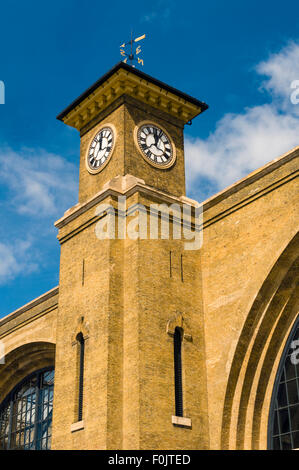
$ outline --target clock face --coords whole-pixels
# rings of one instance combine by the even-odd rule
[[[138,143],[141,150],[144,156],[151,162],[156,166],[169,166],[173,159],[173,150],[172,145],[169,138],[163,130],[156,126],[152,124],[144,124],[138,129],[137,136]]]
[[[114,141],[114,137],[113,130],[109,127],[104,127],[98,132],[92,141],[88,152],[87,159],[88,166],[92,171],[100,170],[103,165],[104,165],[108,158],[111,153]]]

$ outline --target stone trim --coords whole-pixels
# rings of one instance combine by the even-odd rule
[[[76,422],[72,424],[71,423],[70,430],[72,433],[75,432],[79,431],[83,429],[84,429],[85,425],[84,424],[84,420]]]
[[[299,156],[299,145],[286,153],[271,161],[265,165],[254,171],[245,177],[234,183],[220,192],[214,195],[203,202],[204,210],[206,210],[216,205],[223,200],[242,189],[248,185],[253,183],[270,173],[274,171],[281,166]],[[264,190],[268,188],[263,188]],[[256,196],[253,195],[249,197]]]
[[[2,319],[0,321],[0,327],[1,327],[6,323],[16,318],[22,314],[23,313],[35,307],[53,297],[59,293],[59,286],[58,286],[48,291],[40,296],[21,307],[13,312],[9,314]]]
[[[201,203],[183,196],[177,197],[143,184],[145,182],[131,175],[119,176],[106,183],[103,189],[92,198],[82,204],[78,204],[67,211],[63,217],[55,222],[55,226],[59,229],[63,228],[70,222],[74,220],[82,214],[102,201],[109,196],[114,197],[125,195],[129,197],[137,192],[143,194],[152,198],[157,197],[161,202],[170,203],[188,204],[195,207],[203,206],[204,213],[209,209],[251,184],[280,167],[299,156],[299,146],[294,149],[269,163],[211,198]],[[298,171],[295,171],[261,188],[257,191],[249,194],[229,206],[215,215],[204,221],[203,228],[204,228],[231,214],[233,212],[250,203],[269,192],[286,183],[297,176]]]
[[[177,416],[172,416],[172,424],[175,426],[187,428],[192,428],[192,422],[190,418]]]
[[[77,99],[75,104],[71,105],[58,116],[64,123],[80,131],[88,125],[91,120],[95,119],[98,114],[102,112],[122,96],[127,95],[137,99],[142,102],[150,105],[157,109],[164,111],[185,123],[192,119],[209,107],[204,103],[178,91],[169,87],[161,82],[157,83],[152,77],[139,74],[136,77],[136,73],[121,66],[109,77],[105,76],[100,79],[101,83],[97,83],[83,94],[84,97]]]
[[[27,325],[48,314],[58,309],[58,305],[57,303],[47,309],[43,310],[40,312],[36,314],[22,320],[16,325],[13,324],[10,328],[8,328],[4,331],[1,333],[0,331],[0,338],[2,339]],[[0,327],[2,326],[1,324]]]
[[[182,203],[197,207],[201,205],[196,201],[183,196],[181,197],[177,197],[151,187],[144,184],[144,181],[134,177],[131,175],[125,175],[127,176],[114,178],[110,182],[106,183],[103,189],[93,197],[84,203],[75,205],[72,209],[68,210],[62,218],[56,221],[54,225],[59,229],[62,228],[85,212],[99,203],[109,196],[114,196],[116,197],[125,195],[129,197],[138,191],[151,196],[156,195],[160,199],[171,204],[176,202],[182,205]]]
[[[80,316],[77,321],[77,323],[76,327],[72,336],[72,343],[71,341],[72,346],[75,346],[77,343],[77,335],[82,332],[83,338],[86,341],[89,337],[89,323],[85,321],[85,320],[84,316]]]
[[[190,329],[188,323],[181,313],[180,313],[173,317],[168,321],[166,328],[166,333],[171,336],[173,337],[174,336],[175,328],[177,327],[182,328],[184,332],[183,339],[192,342],[192,337]]]

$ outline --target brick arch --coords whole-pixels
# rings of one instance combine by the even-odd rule
[[[298,255],[299,241],[299,234],[297,234],[284,250],[269,273],[255,299],[244,324],[237,344],[228,379],[223,411],[221,438],[221,448],[256,449],[267,447],[267,434],[269,409],[273,386],[281,354],[291,328],[298,314],[298,296],[295,291],[299,281],[299,259]]]
[[[35,371],[42,368],[54,366],[55,362],[55,344],[47,342],[32,342],[21,346],[9,352],[5,357],[5,363],[0,366],[0,404],[4,400],[8,393],[23,379]]]

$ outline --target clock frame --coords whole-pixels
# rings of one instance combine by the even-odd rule
[[[109,162],[111,158],[114,151],[116,139],[117,135],[115,126],[113,124],[109,123],[105,123],[93,133],[92,137],[89,142],[86,153],[85,158],[85,164],[86,168],[90,174],[97,174],[101,172],[106,166]],[[112,132],[112,136],[113,136],[111,149],[106,159],[103,163],[99,168],[92,168],[89,164],[89,160],[90,150],[93,142],[97,135],[101,133],[106,128],[111,130]]]
[[[156,168],[163,170],[167,169],[173,166],[176,160],[176,149],[173,141],[169,134],[164,127],[154,121],[146,120],[141,122],[140,122],[135,126],[134,133],[134,141],[137,148],[139,152],[147,163]],[[138,133],[139,129],[145,125],[152,126],[157,127],[155,128],[161,129],[168,139],[171,146],[172,153],[171,157],[168,162],[164,163],[157,163],[146,156],[140,146],[138,137]]]

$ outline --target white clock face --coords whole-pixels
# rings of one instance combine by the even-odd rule
[[[140,148],[142,152],[147,158],[151,162],[157,166],[169,166],[173,159],[173,152],[172,145],[169,138],[163,130],[156,126],[152,124],[144,124],[138,129],[137,136],[138,143]]]
[[[87,162],[90,169],[95,171],[100,169],[104,165],[108,158],[112,150],[113,145],[114,141],[114,137],[113,130],[109,127],[105,127],[99,131],[92,141],[88,153],[87,158]]]

